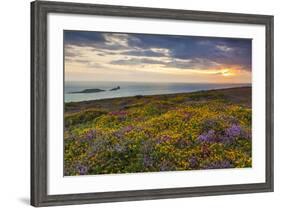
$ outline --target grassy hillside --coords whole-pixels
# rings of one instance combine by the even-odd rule
[[[246,87],[166,95],[140,96],[71,103],[65,103],[65,122],[64,141],[65,145],[64,156],[64,169],[65,175],[74,175],[97,174],[142,172],[165,171],[183,170],[251,167],[251,87]]]

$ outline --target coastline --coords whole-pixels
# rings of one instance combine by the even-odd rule
[[[252,145],[251,141],[252,121],[251,97],[252,87],[231,88],[171,94],[127,97],[69,103],[65,103],[64,122],[64,172],[66,176],[103,174],[170,171],[231,168],[245,168],[252,167]]]
[[[137,83],[124,82],[112,83],[103,82],[99,83],[87,83],[73,84],[72,86],[68,85],[64,87],[64,101],[67,103],[72,102],[76,102],[98,100],[116,98],[130,97],[140,95],[146,96],[149,95],[163,95],[168,94],[196,92],[198,91],[220,89],[242,87],[247,87],[252,85],[250,84],[237,84],[227,83],[223,84],[219,83],[218,84],[212,83],[141,83],[143,82]],[[113,89],[119,85],[120,89],[116,91],[110,91]]]
[[[180,93],[163,94],[151,95],[142,95],[123,97],[110,98],[95,100],[91,100],[74,102],[70,102],[64,103],[65,107],[65,112],[67,112],[70,107],[72,109],[70,111],[74,112],[78,111],[82,109],[97,107],[98,108],[108,107],[108,105],[112,102],[116,103],[117,102],[127,102],[129,103],[141,98],[144,99],[153,99],[151,98],[157,99],[164,100],[177,97],[187,97],[198,94],[203,93],[202,98],[204,98],[204,93],[206,94],[213,93],[217,93],[235,103],[242,104],[248,107],[251,107],[252,102],[251,98],[252,94],[252,87],[250,86],[247,86],[243,87],[235,87],[219,89],[201,90],[192,92]],[[114,106],[111,106],[112,109],[115,109]]]

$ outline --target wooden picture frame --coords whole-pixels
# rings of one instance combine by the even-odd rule
[[[214,12],[164,9],[134,7],[70,3],[39,1],[35,1],[31,3],[31,204],[34,206],[45,206],[74,204],[95,203],[125,201],[186,197],[233,194],[265,192],[269,192],[273,191],[273,93],[273,16]],[[47,126],[48,120],[47,104],[48,100],[47,83],[47,26],[48,22],[47,17],[48,13],[67,14],[90,15],[99,15],[134,18],[132,17],[181,20],[228,23],[235,23],[264,25],[266,29],[266,75],[265,79],[266,85],[266,135],[259,135],[266,137],[266,142],[265,146],[266,150],[266,168],[265,172],[266,178],[266,183],[261,183],[196,187],[174,188],[145,190],[125,191],[118,191],[94,193],[85,193],[58,195],[49,195],[47,191],[48,182],[47,167]]]

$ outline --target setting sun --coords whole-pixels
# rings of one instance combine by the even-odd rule
[[[226,69],[222,71],[222,75],[226,77],[230,76],[234,76],[235,74],[228,69]]]

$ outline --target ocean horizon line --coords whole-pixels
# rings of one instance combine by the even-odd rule
[[[252,86],[237,86],[239,87],[234,87],[218,88],[202,90],[198,90],[186,92],[166,93],[168,94],[153,94],[139,95],[125,96],[117,97],[105,98],[89,100],[76,101],[66,102],[64,103],[76,103],[85,102],[98,101],[107,100],[120,99],[125,98],[123,99],[138,97],[138,96],[142,97],[157,96],[170,96],[175,95],[188,94],[200,92],[216,91],[223,90],[227,90],[243,88],[252,88]]]
[[[181,84],[215,84],[220,85],[229,84],[233,85],[246,84],[253,84],[250,82],[251,83],[247,83],[241,82],[242,83],[225,82],[218,83],[216,82],[183,82],[185,81],[181,82],[161,81],[80,81],[76,80],[74,81],[66,80],[63,82],[68,83],[151,83],[149,84],[153,83],[162,84],[160,83],[166,84],[164,83]]]
[[[88,99],[91,98],[89,97],[88,96],[87,99],[85,99],[71,100],[73,99],[71,99],[67,101],[64,97],[64,102],[66,103],[77,102],[75,103],[82,102],[93,101],[98,100],[102,100],[122,98],[127,98],[139,96],[143,97],[146,96],[163,96],[168,95],[166,96],[173,95],[186,94],[190,93],[194,93],[202,91],[210,91],[221,90],[225,90],[243,88],[250,88],[253,86],[249,85],[240,86],[242,85],[238,86],[231,86],[220,88],[199,89],[190,90],[188,91],[172,92],[163,93],[147,94],[132,94],[125,96],[118,94],[115,95],[117,96],[104,97]],[[85,95],[87,96],[87,93],[79,93],[83,96]],[[92,93],[95,94],[97,93]]]

